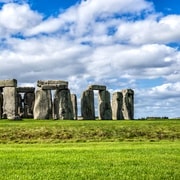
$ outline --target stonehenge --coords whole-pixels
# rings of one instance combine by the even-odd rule
[[[36,91],[35,96],[34,115],[34,119],[63,119],[61,120],[70,119],[74,119],[73,106],[72,104],[70,91],[68,88],[68,82],[59,80],[55,81],[56,80],[51,80],[47,81],[38,81],[37,84],[38,88]],[[53,98],[52,97],[52,90],[55,90]]]
[[[37,80],[37,87],[18,87],[16,78],[9,80],[0,80],[0,119],[15,119],[26,118],[43,119],[66,120],[78,120],[78,113],[77,96],[71,93],[70,89],[68,87],[68,82],[60,80]],[[96,111],[98,111],[98,120],[123,120],[134,119],[134,91],[131,89],[124,89],[124,90],[112,93],[112,97],[106,86],[102,85],[90,85],[83,92],[80,99],[81,119],[88,120],[93,120],[97,119],[96,115]],[[94,99],[95,97],[94,91],[97,91],[98,99],[98,106],[96,110],[95,101]]]

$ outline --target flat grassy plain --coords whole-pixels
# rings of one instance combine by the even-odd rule
[[[0,120],[0,179],[5,180],[32,180],[71,179],[75,180],[78,179],[83,180],[90,179],[115,180],[120,179],[124,180],[129,179],[136,180],[149,180],[153,179],[158,180],[162,179],[167,180],[179,180],[180,174],[180,120],[125,121],[76,121],[28,120],[18,121]]]

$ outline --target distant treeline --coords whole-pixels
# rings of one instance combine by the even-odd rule
[[[169,119],[169,118],[165,116],[163,117],[147,117],[143,118],[145,117],[139,119],[143,120],[156,119]]]

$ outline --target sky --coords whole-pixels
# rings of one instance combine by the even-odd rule
[[[180,0],[53,0],[49,1],[39,0],[0,0],[0,80],[16,78],[18,81],[18,86],[36,86],[37,80],[64,80],[68,81],[71,92],[77,94],[79,106],[82,92],[91,84],[95,84],[106,85],[108,90],[112,93],[124,89],[133,89],[135,93],[135,118],[154,116],[180,117],[180,9]]]

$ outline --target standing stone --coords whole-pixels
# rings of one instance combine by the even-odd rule
[[[4,93],[3,98],[4,96],[3,101],[3,116],[6,117],[8,118],[6,119],[16,119],[17,111],[16,93],[16,87],[4,87],[3,92]]]
[[[24,94],[24,118],[33,118],[33,111],[35,99],[35,94],[32,92],[28,92]]]
[[[71,100],[70,90],[68,89],[64,89],[66,90],[58,90],[55,92],[54,103],[54,115],[56,119],[67,120],[71,120],[75,119],[73,117],[73,108]]]
[[[116,92],[112,94],[112,119],[115,120],[120,120],[124,119],[123,116],[122,112],[123,98],[122,92]]]
[[[3,109],[3,97],[1,89],[0,90],[0,119],[2,119]]]
[[[112,118],[112,112],[110,100],[110,93],[108,91],[104,90],[103,91],[99,91],[99,119],[104,120],[111,120]]]
[[[122,111],[124,119],[131,120],[129,119],[134,119],[134,91],[131,89],[124,89],[126,90],[122,90],[123,98],[123,107]]]
[[[52,91],[48,90],[37,89],[35,95],[34,114],[33,112],[34,116],[34,119],[51,119],[52,117],[52,97],[51,92]]]
[[[23,103],[22,105],[23,101],[22,96],[20,93],[17,93],[17,111],[19,116],[22,117],[24,116]]]
[[[52,99],[54,99],[53,104],[53,119],[57,120],[58,118],[59,120],[59,94],[58,96],[59,91],[57,89],[54,94],[54,98]]]
[[[71,100],[73,108],[73,112],[74,120],[77,120],[77,98],[75,94],[71,94]]]
[[[89,90],[84,91],[81,98],[81,110],[82,118],[86,120],[94,120],[95,118],[94,100],[94,94],[93,90],[89,89]]]

